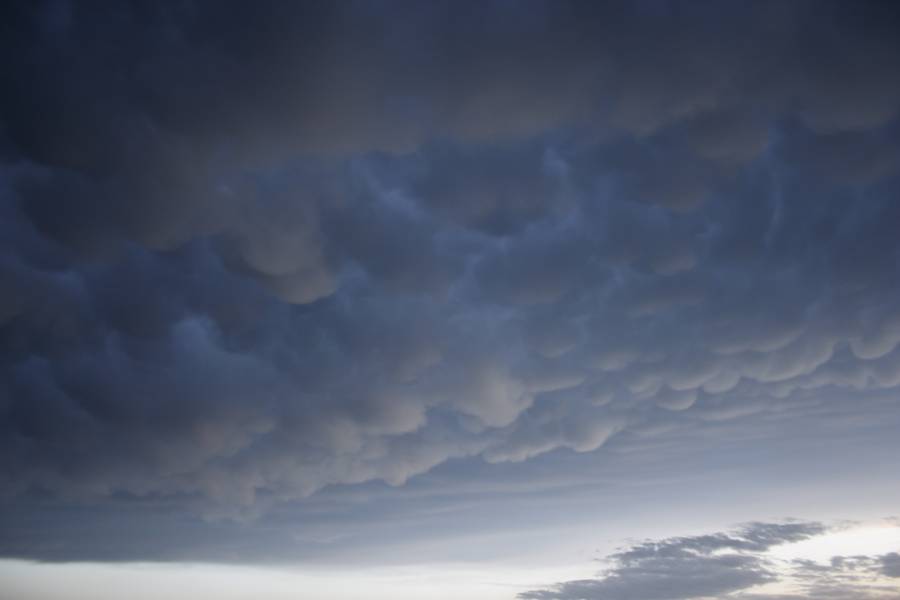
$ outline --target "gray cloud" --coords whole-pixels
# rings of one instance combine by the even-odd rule
[[[752,523],[734,532],[666,539],[641,543],[607,557],[610,567],[595,579],[564,582],[547,589],[524,592],[518,598],[530,600],[612,600],[634,598],[677,600],[693,598],[794,599],[835,597],[856,599],[897,598],[900,589],[878,583],[879,563],[887,564],[893,554],[882,557],[857,556],[851,557],[836,556],[827,564],[797,559],[787,568],[764,553],[772,547],[805,540],[825,533],[828,529],[819,523],[805,522],[783,523]],[[761,595],[751,592],[754,587],[775,582],[793,583],[798,590],[782,596]]]
[[[2,48],[0,129],[0,490],[11,507],[45,496],[63,502],[157,501],[209,516],[254,516],[333,486],[383,481],[396,486],[449,461],[517,462],[560,451],[593,452],[623,436],[670,431],[698,432],[755,418],[776,421],[788,432],[801,432],[846,409],[851,394],[883,407],[876,394],[900,385],[897,115],[900,99],[895,9],[887,4],[757,3],[524,3],[513,11],[502,3],[401,3],[377,10],[364,4],[214,3],[124,3],[109,11],[79,3],[51,2],[4,6]],[[767,576],[759,565],[706,556],[714,590],[736,589]]]
[[[775,573],[768,568],[764,559],[753,554],[763,552],[776,545],[803,540],[823,532],[825,527],[815,523],[759,524],[750,525],[735,533],[676,538],[640,544],[609,557],[614,564],[601,579],[565,582],[550,590],[541,590],[520,594],[519,598],[536,600],[563,599],[583,600],[595,598],[621,599],[630,598],[643,598],[659,600],[675,600],[684,598],[715,597],[775,581]]]
[[[894,553],[881,556],[833,556],[828,564],[821,564],[806,560],[794,560],[794,575],[801,583],[805,593],[811,597],[832,598],[894,598],[900,596],[900,589],[893,585],[879,580],[879,576],[891,576],[886,568]]]
[[[880,556],[882,574],[890,577],[900,577],[900,555],[895,552]]]

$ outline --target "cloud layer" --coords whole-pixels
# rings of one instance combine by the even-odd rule
[[[122,3],[111,9],[61,1],[4,6],[2,46],[0,127],[0,488],[8,503],[32,495],[89,503],[124,497],[160,499],[209,516],[255,514],[282,501],[307,497],[328,485],[383,481],[396,486],[453,458],[515,463],[555,450],[591,453],[616,436],[698,428],[762,417],[798,433],[858,401],[896,407],[892,391],[900,384],[900,247],[897,243],[900,91],[897,10],[888,3],[527,3],[477,2],[365,4],[243,3]],[[758,565],[709,554],[703,560],[730,573],[715,594],[766,579]]]

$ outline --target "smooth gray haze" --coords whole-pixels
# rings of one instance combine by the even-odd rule
[[[489,582],[506,572],[548,574],[548,580],[505,578],[496,600],[900,599],[900,445],[900,3],[885,1],[257,1],[3,2],[0,14],[0,559],[0,586],[25,600],[57,599],[16,569],[68,569],[68,563],[204,564],[290,569],[337,582],[345,570],[411,568],[441,574],[465,564]],[[771,553],[857,532],[895,531],[887,547],[832,548],[827,560]],[[303,588],[291,598],[331,600],[345,596]],[[419,599],[468,597],[435,591]]]

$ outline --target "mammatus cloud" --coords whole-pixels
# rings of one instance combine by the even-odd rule
[[[452,459],[518,462],[555,450],[592,452],[618,436],[705,429],[755,418],[799,434],[863,406],[890,406],[900,379],[898,132],[900,50],[890,3],[521,3],[511,19],[503,3],[310,4],[306,3],[122,3],[110,10],[62,1],[5,4],[0,45],[4,54],[0,116],[0,492],[9,503],[31,495],[91,503],[122,497],[163,501],[211,515],[251,514],[331,485],[383,481],[395,486]],[[730,564],[713,553],[699,557],[722,574],[720,592],[765,579],[765,570],[741,553]]]
[[[787,564],[765,554],[771,548],[812,538],[828,531],[822,524],[811,522],[788,522],[784,523],[753,523],[731,532],[644,542],[606,557],[610,567],[595,579],[564,582],[547,589],[530,591],[518,595],[521,600],[623,600],[639,598],[649,600],[685,600],[697,598],[756,600],[831,598],[858,600],[900,598],[900,586],[885,580],[884,576],[893,577],[886,568],[897,555],[844,557],[836,556],[826,565],[807,560],[795,560]],[[779,584],[783,591],[778,595],[754,592],[757,586]]]

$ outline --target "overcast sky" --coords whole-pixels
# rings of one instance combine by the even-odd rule
[[[900,4],[890,1],[638,1],[90,1],[34,0],[0,6],[0,542],[0,596],[26,600],[223,600],[442,599],[505,600],[897,600],[900,596],[900,83]]]

